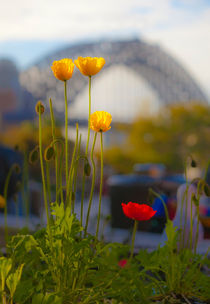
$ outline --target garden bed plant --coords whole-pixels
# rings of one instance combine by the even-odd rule
[[[189,247],[178,246],[181,242],[183,227],[173,227],[173,223],[168,218],[166,225],[167,240],[164,245],[151,252],[142,249],[138,252],[134,252],[136,229],[139,221],[145,221],[155,216],[155,211],[146,202],[122,202],[122,206],[125,216],[134,220],[134,226],[130,245],[124,245],[117,243],[105,243],[99,239],[99,229],[100,225],[103,183],[103,133],[109,131],[112,119],[111,114],[103,111],[91,112],[91,80],[102,69],[105,62],[104,58],[79,57],[74,63],[82,74],[89,79],[89,108],[87,141],[84,154],[81,148],[81,136],[77,124],[75,145],[70,157],[68,141],[68,108],[67,85],[73,75],[74,65],[71,59],[64,59],[53,62],[52,70],[56,78],[64,83],[65,121],[65,141],[55,136],[55,120],[51,98],[49,101],[52,131],[52,137],[48,146],[44,148],[42,141],[42,122],[45,111],[44,105],[39,101],[36,106],[39,123],[39,144],[30,152],[29,161],[33,164],[40,164],[45,208],[47,223],[45,227],[31,234],[26,228],[12,237],[8,237],[7,218],[7,195],[9,182],[12,172],[20,170],[15,164],[11,169],[6,180],[4,195],[0,197],[0,207],[4,208],[5,224],[6,256],[0,256],[0,303],[7,304],[24,304],[99,303],[125,304],[130,303],[210,303],[210,278],[202,269],[209,267],[208,252],[203,256],[196,253],[197,239],[193,245],[191,232],[189,239]],[[94,152],[97,136],[100,137],[100,185],[98,203],[98,213],[95,234],[91,235],[88,231],[88,227],[96,178],[96,167],[94,159]],[[82,189],[80,214],[74,213],[78,174],[78,167],[81,162],[83,166]],[[204,179],[199,179],[198,184],[198,194],[192,198],[192,202],[197,208],[197,218],[199,215],[198,211],[200,192],[205,191],[209,196],[209,188]],[[83,212],[85,185],[86,180],[91,178],[91,187],[89,191],[89,202],[86,220],[83,223]],[[51,186],[49,170],[50,167],[55,169],[55,187]],[[95,131],[92,143],[90,141],[90,130]]]

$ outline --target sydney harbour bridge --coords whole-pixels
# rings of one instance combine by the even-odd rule
[[[79,56],[105,57],[106,63],[102,71],[94,77],[93,81],[98,81],[102,78],[106,79],[109,74],[109,79],[112,84],[117,80],[119,93],[113,101],[107,93],[108,87],[104,87],[99,85],[100,91],[97,96],[97,102],[107,103],[107,111],[115,103],[115,112],[124,111],[127,116],[128,110],[133,108],[133,114],[129,115],[131,120],[134,115],[136,106],[140,101],[140,99],[155,99],[158,104],[165,105],[177,102],[185,102],[194,100],[203,102],[207,101],[206,97],[196,82],[184,68],[172,57],[156,45],[149,44],[141,40],[130,40],[126,41],[105,41],[72,45],[49,55],[33,65],[21,73],[21,83],[37,100],[40,99],[47,103],[50,96],[51,97],[58,113],[63,111],[63,87],[60,81],[55,79],[50,68],[54,60],[58,60],[62,58],[70,58],[75,59]],[[80,93],[87,90],[88,80],[76,68],[73,76],[69,82],[69,97],[74,109],[75,117],[82,119],[86,117],[87,107],[82,107],[88,102],[80,100],[85,97]],[[128,97],[133,94],[133,103]],[[145,86],[147,94],[142,96]],[[126,93],[126,85],[128,88],[128,93]]]

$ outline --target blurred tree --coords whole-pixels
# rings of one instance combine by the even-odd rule
[[[184,161],[187,155],[191,154],[201,166],[205,167],[210,155],[210,106],[206,104],[191,102],[192,103],[175,104],[162,108],[160,112],[155,116],[145,118],[140,116],[125,132],[127,132],[127,138],[121,147],[113,147],[106,151],[105,156],[106,161],[114,167],[119,173],[127,173],[132,171],[132,168],[135,163],[145,163],[149,162],[158,163],[162,163],[166,165],[168,169],[174,172],[183,172],[183,167]]]
[[[38,125],[33,122],[35,121],[23,121],[21,124],[9,126],[4,132],[0,132],[0,142],[7,146],[13,148],[17,145],[21,151],[29,151],[33,149],[38,143]],[[50,144],[52,140],[52,135],[50,120],[46,119],[44,123],[43,132],[43,143],[45,146]],[[62,136],[60,127],[56,128],[56,136],[61,138]]]

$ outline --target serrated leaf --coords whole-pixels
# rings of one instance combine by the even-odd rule
[[[2,291],[4,291],[5,282],[9,272],[10,272],[12,265],[12,260],[4,257],[1,257],[0,260],[0,269],[1,281]]]
[[[22,272],[22,271],[24,264],[21,264],[14,273],[11,273],[8,277],[6,281],[7,287],[9,288],[10,292],[11,298],[13,298],[15,292],[18,284],[21,278]]]

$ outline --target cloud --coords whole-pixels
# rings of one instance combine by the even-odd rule
[[[5,1],[1,0],[0,21],[1,19],[0,35],[1,39],[58,39],[56,38],[65,39],[75,38],[78,36],[93,35],[106,32],[124,30],[126,29],[144,31],[160,25],[167,25],[171,20],[170,16],[172,13],[177,15],[178,10],[170,5],[170,1],[166,0],[161,0],[157,1],[153,0],[114,0],[101,1],[95,0],[79,0],[75,1],[63,0],[46,0],[44,1],[40,0],[32,1],[20,0],[16,2]]]
[[[209,71],[207,67],[210,66],[210,23],[210,9],[208,9],[202,14],[202,18],[184,26],[182,25],[178,25],[172,28],[156,29],[147,34],[147,39],[150,41],[161,44],[165,49],[182,63],[194,76],[201,84],[208,92],[210,80]]]
[[[203,86],[207,87],[210,82],[210,77],[208,72],[210,47],[210,5],[209,0],[117,0],[108,0],[104,1],[92,0],[45,0],[27,1],[29,0],[9,1],[0,0],[0,41],[29,40],[59,41],[73,42],[83,39],[94,38],[115,37],[142,36],[151,41],[160,44],[174,55],[191,71],[195,74]]]

